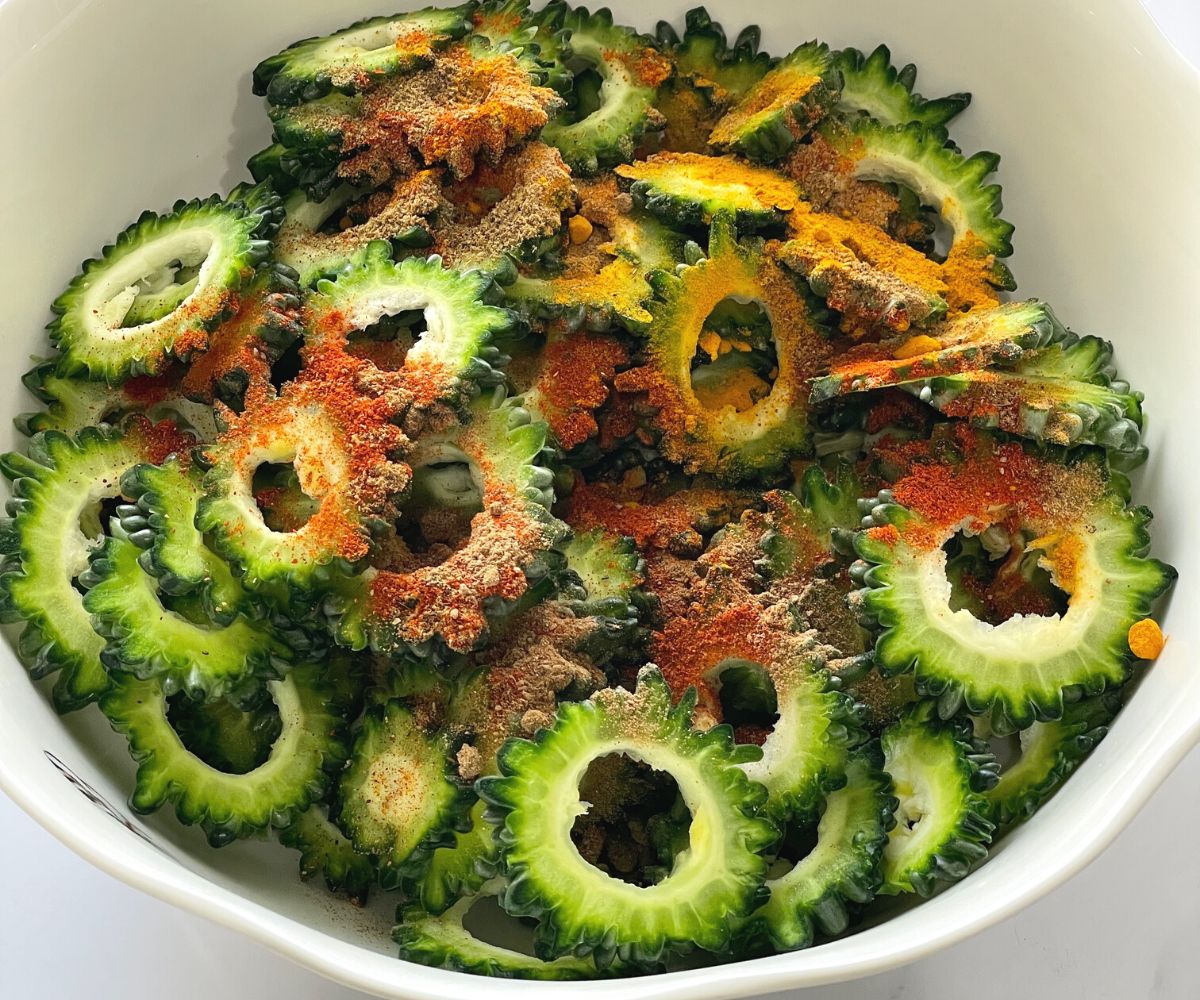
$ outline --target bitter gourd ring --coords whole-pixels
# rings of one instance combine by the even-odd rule
[[[484,883],[475,894],[466,896],[435,917],[419,906],[404,906],[399,914],[401,921],[394,929],[393,936],[400,949],[400,958],[432,967],[502,978],[538,980],[584,980],[602,975],[592,960],[568,955],[548,961],[482,940],[464,926],[464,919],[477,902],[502,894],[505,880],[498,878]]]
[[[278,398],[265,391],[252,393],[242,414],[229,414],[229,428],[202,456],[208,467],[196,524],[208,535],[215,550],[236,565],[246,587],[281,605],[319,589],[331,576],[353,570],[369,554],[371,529],[394,515],[396,499],[409,487],[410,469],[396,458],[408,443],[404,433],[392,422],[398,407],[387,395],[374,397],[346,391],[347,363],[352,360],[331,353],[311,357],[300,378],[290,383]],[[254,475],[259,466],[271,463],[294,465],[300,487],[318,506],[308,522],[293,530],[279,533],[268,527],[255,500]]]
[[[498,379],[490,363],[499,357],[490,340],[512,324],[508,311],[485,302],[493,283],[483,272],[446,270],[438,257],[392,261],[390,245],[383,240],[368,245],[363,262],[332,280],[321,280],[307,302],[311,351],[345,352],[352,334],[367,330],[385,318],[412,312],[422,313],[427,327],[394,371],[381,369],[365,374],[377,391],[397,389],[405,394],[413,407],[426,408],[438,402],[457,402],[469,386],[494,385]]]
[[[186,748],[168,719],[166,695],[160,682],[121,676],[115,679],[99,705],[115,730],[125,735],[139,767],[130,805],[137,813],[150,813],[170,801],[179,820],[186,825],[200,825],[214,847],[274,826],[283,827],[321,797],[330,782],[330,773],[340,768],[347,754],[341,736],[341,720],[330,708],[330,695],[321,682],[321,665],[304,664],[294,667],[285,678],[267,683],[283,725],[266,761],[253,770],[239,774],[224,772],[206,763]]]
[[[671,73],[671,63],[652,48],[648,40],[627,29],[613,24],[611,13],[603,8],[591,15],[585,7],[572,8],[556,0],[541,12],[538,20],[550,29],[566,32],[570,58],[567,65],[591,68],[601,77],[597,107],[580,117],[573,108],[559,113],[542,131],[542,140],[558,148],[576,175],[593,176],[599,169],[633,159],[637,142],[647,130],[659,129],[664,121],[653,105],[658,88]]]
[[[791,612],[783,602],[766,611],[754,602],[735,607],[719,609],[715,614],[674,618],[653,638],[649,653],[677,697],[692,688],[697,692],[696,724],[709,727],[722,719],[720,693],[723,670],[733,664],[755,664],[763,670],[775,692],[778,717],[762,743],[762,758],[741,766],[745,773],[768,788],[767,813],[774,817],[809,814],[820,804],[823,793],[843,782],[847,750],[864,739],[847,696],[831,689],[811,636],[791,631]]]
[[[665,456],[684,465],[687,470],[710,472],[729,480],[775,471],[807,441],[806,383],[822,366],[827,343],[811,319],[807,302],[787,274],[757,246],[737,242],[731,217],[719,214],[713,221],[707,258],[671,274],[657,274],[657,297],[647,306],[653,318],[645,334],[650,364],[617,375],[616,387],[623,392],[647,392],[651,404],[659,409],[654,425],[662,431],[660,446]],[[776,347],[778,372],[770,392],[749,408],[739,411],[731,404],[709,409],[698,399],[692,385],[692,363],[707,317],[720,302],[728,298],[759,303],[769,318]]]
[[[398,569],[370,569],[361,576],[341,582],[324,606],[338,640],[353,648],[394,653],[438,639],[454,651],[468,652],[487,636],[487,614],[501,612],[525,593],[530,577],[546,570],[541,558],[567,531],[551,514],[553,474],[542,464],[548,431],[514,401],[505,400],[501,386],[473,403],[466,423],[422,438],[411,458],[416,468],[446,463],[465,464],[482,508],[471,517],[469,537],[441,563]]]
[[[492,47],[486,39],[474,35],[435,54],[428,68],[387,77],[365,92],[349,96],[335,92],[297,106],[271,109],[275,139],[282,148],[276,164],[315,197],[324,198],[339,182],[377,186],[412,174],[422,166],[446,165],[456,178],[468,177],[481,159],[496,163],[504,154],[535,135],[564,102],[552,89],[537,86],[529,70],[514,53]],[[261,160],[256,165],[261,173],[266,165]]]
[[[17,652],[36,678],[61,671],[52,696],[60,712],[78,708],[93,700],[108,687],[108,677],[99,659],[105,643],[94,630],[74,580],[87,569],[90,551],[103,532],[99,517],[99,502],[119,495],[122,473],[141,462],[159,463],[171,453],[186,451],[195,443],[167,422],[154,425],[139,417],[120,427],[88,427],[72,438],[53,430],[33,437],[27,454],[11,453],[0,458],[0,467],[12,483],[13,495],[6,506],[10,517],[0,524],[0,549],[6,558],[0,578],[0,620],[26,622],[17,644]]]
[[[960,716],[944,722],[939,720],[932,702],[917,703],[881,735],[885,769],[891,777],[897,801],[895,820],[883,853],[883,881],[879,892],[888,895],[912,892],[928,897],[938,882],[959,880],[984,859],[995,827],[987,817],[987,805],[982,793],[995,784],[997,764],[986,744],[973,738],[970,723]]]
[[[837,935],[847,930],[854,912],[873,899],[882,882],[881,861],[889,830],[894,826],[897,801],[891,794],[891,781],[881,769],[882,760],[877,745],[854,751],[845,767],[845,785],[827,795],[816,831],[816,846],[794,865],[766,883],[771,896],[738,933],[739,941],[750,951],[803,949],[812,945],[818,929],[825,935]]]
[[[531,740],[512,739],[498,757],[502,776],[480,779],[476,787],[503,819],[499,834],[510,879],[501,900],[510,913],[539,918],[538,949],[542,957],[592,953],[601,965],[614,956],[637,962],[657,962],[666,954],[698,947],[720,953],[728,947],[734,922],[760,901],[767,864],[761,853],[777,835],[771,823],[756,816],[766,794],[738,768],[758,754],[754,748],[733,746],[727,730],[696,731],[689,725],[694,699],[687,695],[673,708],[669,690],[657,669],[644,668],[634,695],[620,688],[603,690],[588,701],[562,704],[555,723]],[[582,810],[578,785],[591,761],[620,752],[673,775],[692,816],[689,849],[679,855],[671,873],[658,884],[643,889],[612,877],[584,861],[570,838],[571,827]]]
[[[1001,442],[959,426],[956,437],[961,458],[917,461],[872,507],[854,545],[863,562],[855,571],[866,587],[858,595],[865,613],[879,622],[876,658],[883,669],[895,673],[913,669],[919,689],[938,696],[947,715],[963,702],[975,714],[991,713],[993,728],[1000,733],[1062,715],[1064,701],[1125,681],[1131,656],[1125,635],[1131,625],[1148,614],[1152,603],[1174,580],[1174,569],[1147,557],[1149,510],[1128,506],[1128,484],[1118,473],[1109,473],[1094,454],[1063,465],[1027,452],[1018,444]],[[1039,562],[1069,599],[1064,615],[1017,615],[995,626],[975,618],[967,608],[952,610],[944,546],[960,529],[978,535],[998,524],[1028,550],[1040,552]]]
[[[82,272],[52,304],[56,317],[48,329],[62,353],[58,366],[61,374],[83,374],[92,379],[115,383],[135,374],[161,372],[174,356],[185,357],[207,346],[208,332],[236,308],[238,291],[270,252],[269,240],[278,198],[251,188],[244,201],[223,201],[215,197],[203,201],[179,202],[170,214],[162,216],[147,212],[103,250],[101,257],[84,263]]]
[[[432,61],[434,52],[468,31],[468,5],[446,9],[429,8],[391,16],[365,19],[329,35],[296,42],[281,52],[262,61],[253,71],[253,87],[255,94],[266,97],[271,104],[290,105],[319,98],[335,89],[347,93],[368,89],[385,77],[408,72],[426,66]]]

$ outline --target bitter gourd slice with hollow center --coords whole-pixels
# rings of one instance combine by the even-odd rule
[[[758,755],[754,748],[734,747],[724,729],[702,733],[690,728],[693,700],[687,695],[673,708],[669,690],[657,670],[646,668],[639,674],[636,694],[620,688],[605,690],[589,701],[562,705],[555,723],[531,741],[511,740],[500,753],[501,777],[482,779],[476,786],[503,819],[499,834],[509,879],[500,901],[510,913],[539,918],[539,955],[594,954],[601,965],[615,957],[640,963],[657,962],[666,954],[698,947],[720,953],[729,947],[733,922],[754,908],[760,897],[767,864],[759,853],[776,837],[772,824],[755,816],[765,797],[764,789],[748,780],[738,767]],[[656,885],[641,888],[614,878],[585,862],[570,838],[571,827],[583,808],[579,800],[579,781],[593,759],[621,752],[673,776],[691,813],[690,848],[678,856],[670,873]]]
[[[115,730],[125,735],[139,767],[130,805],[137,813],[151,813],[169,801],[181,823],[201,826],[213,846],[222,846],[273,826],[284,827],[323,795],[330,782],[330,773],[340,769],[347,755],[341,735],[342,720],[329,707],[329,693],[320,680],[321,665],[306,663],[295,666],[283,679],[268,682],[268,688],[283,724],[265,763],[241,775],[223,772],[207,764],[184,746],[168,718],[166,696],[160,681],[117,676],[99,704]]]
[[[121,427],[88,427],[72,438],[53,430],[36,436],[29,442],[29,454],[11,453],[0,459],[0,467],[12,483],[13,497],[8,502],[9,517],[0,525],[0,546],[7,557],[0,579],[0,618],[26,622],[16,649],[35,677],[61,671],[53,693],[56,707],[64,711],[83,706],[105,690],[109,682],[99,658],[105,643],[93,629],[75,580],[87,569],[89,555],[104,533],[98,510],[101,501],[120,495],[120,478],[127,469],[142,462],[159,462],[172,453],[185,452],[195,443],[169,423],[155,425],[136,417]]]
[[[883,669],[894,673],[914,669],[919,688],[939,697],[947,710],[964,703],[973,713],[991,713],[993,727],[1001,733],[1062,715],[1064,694],[1095,693],[1126,680],[1131,655],[1125,634],[1175,578],[1173,568],[1147,557],[1149,510],[1128,506],[1128,483],[1091,454],[1064,465],[959,425],[943,458],[919,458],[927,446],[914,445],[912,467],[875,501],[867,501],[866,527],[854,538],[865,588],[857,595],[865,612],[878,623],[877,658]],[[959,530],[978,536],[996,524],[1020,528],[1057,587],[1068,595],[1064,615],[1017,615],[996,625],[975,618],[967,608],[952,610],[944,546]]]

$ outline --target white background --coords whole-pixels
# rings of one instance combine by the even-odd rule
[[[1200,753],[1195,751],[1172,775],[1136,820],[1100,859],[1061,889],[1013,919],[921,963],[864,981],[808,991],[803,1000],[999,1000],[1017,997],[1023,1000],[1194,1000],[1200,996]],[[233,933],[136,892],[81,862],[0,794],[0,1000],[361,1000],[363,995],[328,983]],[[1195,0],[1144,0],[1177,46],[1200,66],[1200,7]]]

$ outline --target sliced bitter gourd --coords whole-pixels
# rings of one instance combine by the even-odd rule
[[[765,610],[756,602],[726,609],[720,600],[711,616],[703,613],[672,619],[652,640],[650,653],[676,697],[689,690],[696,690],[696,724],[706,729],[722,719],[723,707],[720,697],[723,675],[733,667],[752,667],[774,694],[777,717],[762,741],[762,758],[743,764],[741,770],[768,790],[765,813],[775,819],[809,816],[819,804],[823,793],[842,784],[848,750],[865,739],[851,701],[831,687],[829,674],[823,670],[810,635],[791,631],[791,614],[782,603]]]
[[[140,376],[127,379],[120,386],[111,386],[104,382],[57,374],[57,361],[49,360],[39,363],[22,377],[25,388],[47,407],[42,411],[21,413],[14,422],[19,431],[29,436],[39,432],[52,430],[73,436],[86,427],[104,423],[118,423],[122,417],[141,413],[152,421],[171,420],[194,431],[200,440],[212,440],[218,432],[210,406],[185,398],[173,373],[156,376]]]
[[[989,289],[1014,289],[1012,275],[1000,259],[1011,255],[1013,226],[999,217],[1002,207],[1000,186],[986,182],[1000,162],[995,153],[980,152],[968,157],[943,143],[939,135],[916,124],[888,127],[864,116],[844,122],[835,122],[823,129],[823,136],[846,160],[855,178],[903,184],[917,195],[921,203],[934,209],[952,229],[952,244],[944,267],[950,278],[950,307],[957,308],[995,300]]]
[[[281,843],[300,852],[299,866],[301,877],[307,880],[320,874],[331,892],[345,896],[359,905],[365,904],[371,887],[376,879],[375,867],[370,857],[357,851],[328,813],[328,807],[314,803],[278,833]]]
[[[210,334],[206,351],[191,358],[180,381],[181,389],[192,399],[221,404],[240,412],[248,397],[266,390],[272,378],[272,367],[303,334],[301,292],[295,272],[282,263],[274,262],[259,272],[240,294],[237,310]],[[206,442],[214,440],[218,434],[214,432],[201,438]],[[210,414],[222,412],[220,407],[209,407]]]
[[[827,795],[816,830],[816,842],[811,851],[794,865],[767,879],[770,900],[752,915],[739,933],[740,942],[753,951],[767,950],[786,951],[810,947],[818,931],[831,936],[845,932],[855,911],[871,901],[882,883],[882,854],[895,820],[896,799],[891,795],[891,781],[881,769],[881,754],[874,746],[855,751],[846,764],[846,784]]]
[[[426,914],[442,914],[458,900],[479,891],[487,879],[495,876],[500,869],[499,846],[495,837],[495,827],[485,816],[487,806],[483,800],[477,798],[468,815],[469,826],[464,830],[455,830],[453,844],[434,848],[424,869],[414,878],[406,878],[402,884],[403,894]]]
[[[436,638],[454,651],[467,652],[487,637],[488,613],[500,613],[525,593],[530,579],[546,572],[543,556],[567,531],[548,511],[553,502],[553,473],[543,465],[546,442],[546,425],[533,422],[518,401],[506,401],[500,386],[492,395],[480,397],[471,407],[469,420],[444,432],[424,435],[412,457],[413,468],[449,463],[466,465],[482,509],[472,517],[469,538],[442,562],[405,571],[375,570],[345,581],[326,602],[325,611],[340,642],[353,648],[398,653],[410,647],[425,647]]]
[[[815,405],[847,393],[867,391],[938,376],[953,376],[965,370],[1018,363],[1028,353],[1073,338],[1045,302],[1031,301],[1006,303],[989,309],[976,309],[928,328],[916,336],[901,335],[853,349],[840,358],[829,374],[814,380],[811,401]]]
[[[638,963],[655,963],[667,954],[698,947],[721,954],[729,947],[734,922],[755,908],[762,896],[766,864],[760,853],[776,838],[774,826],[756,815],[766,795],[738,769],[759,754],[753,747],[733,747],[727,729],[698,732],[689,725],[695,698],[686,694],[673,709],[669,690],[656,668],[643,668],[634,695],[620,688],[599,692],[591,701],[563,704],[553,725],[529,741],[514,738],[500,753],[501,777],[480,779],[476,786],[503,819],[499,832],[509,881],[500,900],[508,913],[539,918],[538,952],[545,957],[592,954],[602,966],[614,957]],[[614,878],[585,862],[570,838],[571,829],[581,810],[579,783],[592,760],[621,752],[674,776],[691,815],[690,848],[678,856],[669,875],[645,889]]]
[[[774,60],[767,54],[759,51],[761,32],[757,26],[746,26],[729,45],[723,27],[714,21],[703,7],[690,9],[686,14],[684,35],[681,40],[669,22],[660,21],[656,28],[657,43],[670,57],[675,67],[676,76],[701,89],[716,90],[715,98],[720,101],[741,97],[764,77],[772,67]]]
[[[1141,442],[1142,394],[1115,378],[1111,344],[1096,337],[1071,338],[1022,355],[1014,365],[1003,364],[985,370],[975,369],[899,383],[904,388],[946,415],[969,420],[976,426],[993,428],[1057,446],[1098,445],[1108,449],[1114,465],[1127,471],[1145,459],[1147,452]]]
[[[94,630],[74,580],[87,569],[89,555],[102,531],[98,503],[118,495],[121,476],[130,467],[144,461],[161,461],[169,452],[186,450],[193,443],[168,424],[153,426],[138,417],[120,428],[87,428],[72,438],[54,431],[35,436],[29,443],[29,456],[13,452],[0,459],[0,468],[12,482],[12,497],[8,502],[9,518],[0,525],[0,546],[7,560],[0,578],[0,620],[26,623],[17,643],[17,652],[36,678],[61,670],[53,695],[55,705],[61,712],[78,708],[95,699],[109,684],[99,657],[105,643]]]
[[[322,280],[308,300],[310,341],[324,349],[345,350],[352,336],[396,315],[421,314],[427,327],[394,371],[378,371],[376,380],[407,392],[415,406],[426,407],[438,402],[457,402],[474,387],[495,385],[501,378],[490,363],[499,357],[490,340],[510,327],[513,317],[505,310],[489,303],[493,287],[491,277],[479,271],[457,271],[443,267],[439,256],[392,261],[389,244],[377,240],[368,245],[361,264],[338,275],[335,280]]]
[[[277,260],[297,271],[301,287],[310,288],[322,277],[335,277],[341,270],[360,264],[371,241],[383,239],[407,251],[427,247],[432,240],[430,216],[436,213],[441,204],[441,191],[435,171],[422,171],[397,182],[381,207],[375,208],[367,219],[347,218],[351,224],[330,229],[331,220],[367,192],[343,184],[322,200],[314,201],[302,190],[293,191],[284,202],[285,216],[274,241]]]
[[[546,422],[556,445],[567,453],[583,445],[599,434],[598,413],[608,399],[615,373],[629,364],[629,349],[619,336],[569,328],[564,322],[550,322],[540,350],[522,350],[506,368],[506,374],[524,405],[535,418]]]
[[[449,735],[446,731],[434,732],[424,729],[408,707],[396,700],[366,714],[360,725],[350,761],[340,783],[341,821],[356,849],[376,859],[380,884],[385,889],[397,888],[402,878],[413,878],[424,869],[434,848],[449,846],[454,829],[463,825],[471,799],[469,790],[454,779],[451,768]]]
[[[733,156],[706,156],[695,153],[674,153],[666,152],[616,168],[616,174],[633,182],[629,193],[649,211],[671,224],[686,226],[709,225],[716,213],[724,213],[733,216],[739,231],[781,224],[785,213],[794,208],[801,199],[795,183],[772,170],[752,165]]]
[[[533,79],[540,85],[549,87],[561,93],[569,89],[573,75],[566,65],[568,55],[565,31],[555,27],[553,19],[542,13],[534,16],[529,13],[529,0],[486,0],[476,7],[471,16],[472,33],[486,37],[493,46],[516,51]]]
[[[638,35],[630,29],[614,25],[610,11],[603,8],[591,15],[585,7],[573,8],[558,0],[554,0],[537,16],[542,25],[567,33],[568,65],[576,74],[575,90],[579,88],[582,70],[588,69],[599,75],[601,81],[594,107],[580,108],[579,93],[574,93],[574,106],[559,113],[542,131],[542,140],[557,147],[570,167],[577,175],[592,176],[603,168],[632,160],[637,143],[646,131],[661,127],[661,118],[653,107],[657,90],[671,73],[670,63],[651,47],[650,40]]]
[[[502,896],[505,885],[504,879],[498,878],[483,884],[476,894],[464,897],[438,916],[432,916],[419,907],[403,907],[398,915],[401,922],[393,930],[393,938],[400,947],[400,958],[432,967],[501,978],[540,980],[569,980],[592,979],[601,974],[592,960],[568,955],[547,961],[481,940],[464,927],[464,919],[472,908],[483,899]]]
[[[376,17],[360,21],[329,35],[302,40],[259,63],[253,73],[253,91],[275,105],[292,105],[322,97],[333,90],[349,93],[369,89],[384,77],[411,72],[430,65],[436,51],[467,32],[469,5],[451,8],[428,8],[387,17]]]
[[[560,248],[564,213],[574,210],[577,198],[572,177],[558,150],[541,142],[530,142],[495,165],[481,164],[470,177],[444,188],[430,251],[441,256],[446,264],[460,270],[475,268],[494,274],[502,284],[514,278],[515,264],[544,261]]]
[[[656,29],[657,46],[671,59],[675,73],[658,91],[655,106],[667,121],[664,130],[649,137],[642,147],[683,152],[707,152],[708,136],[726,109],[769,71],[774,61],[766,54],[758,51],[760,32],[755,26],[746,27],[730,46],[720,25],[713,23],[704,7],[687,11],[684,36],[682,41],[669,23],[660,20]]]
[[[395,512],[395,502],[408,488],[411,470],[395,457],[408,441],[393,421],[398,410],[388,399],[346,392],[344,367],[337,358],[312,357],[301,377],[287,385],[279,398],[265,392],[252,397],[243,413],[230,417],[229,429],[202,455],[208,467],[196,523],[215,550],[237,567],[244,585],[279,605],[302,599],[360,565],[370,550],[370,533]],[[255,500],[254,474],[261,465],[271,463],[294,465],[302,491],[318,504],[311,518],[293,531],[277,532],[268,527]]]
[[[944,126],[970,104],[970,93],[957,93],[936,99],[926,99],[914,91],[917,73],[916,65],[908,64],[897,70],[891,60],[891,53],[886,45],[880,44],[868,55],[853,47],[842,50],[834,56],[834,64],[842,74],[842,90],[837,106],[837,111],[853,113],[862,112],[885,125],[894,126],[916,123],[945,136]]]
[[[139,557],[143,551],[129,540],[119,523],[113,524],[112,533],[92,555],[89,567],[78,580],[88,590],[82,601],[97,632],[107,641],[99,657],[111,674],[129,673],[142,679],[157,679],[168,698],[180,690],[197,699],[217,698],[248,691],[262,679],[277,677],[294,655],[268,623],[238,616],[220,624],[174,611],[159,593],[158,580],[142,567]]]
[[[710,143],[719,150],[737,152],[757,161],[772,162],[780,159],[823,118],[838,100],[839,90],[838,73],[828,48],[824,43],[813,41],[798,47],[778,62],[742,96],[740,100],[717,122],[709,137]]]
[[[586,196],[581,214],[605,227],[610,240],[591,246],[585,245],[577,256],[568,251],[561,272],[522,274],[504,289],[511,305],[534,321],[549,320],[572,331],[582,326],[594,331],[608,331],[615,325],[631,330],[640,330],[651,320],[644,304],[654,295],[646,276],[655,269],[670,270],[691,255],[695,260],[702,254],[697,246],[644,211],[635,209],[627,214],[604,209]],[[608,187],[597,182],[598,197],[616,198],[619,193],[615,183]]]
[[[409,176],[422,166],[445,165],[457,179],[470,175],[480,159],[498,162],[505,153],[535,135],[564,101],[549,88],[538,86],[518,56],[473,35],[436,54],[430,67],[415,72],[386,78],[365,93],[349,96],[336,92],[298,106],[271,109],[275,141],[286,149],[275,161],[317,199],[325,197],[339,181],[374,187]]]
[[[164,217],[148,211],[104,249],[100,258],[85,261],[81,272],[51,306],[57,316],[47,329],[60,350],[58,373],[117,383],[132,375],[161,373],[174,356],[185,357],[206,346],[209,332],[236,307],[238,292],[268,254],[275,202],[248,195],[250,203],[212,198],[179,203]]]
[[[329,708],[329,694],[320,680],[321,666],[310,663],[296,665],[285,678],[267,684],[283,725],[265,763],[243,774],[230,774],[210,766],[186,748],[169,720],[167,698],[159,681],[119,676],[99,703],[114,729],[127,736],[132,754],[139,764],[130,804],[136,812],[149,814],[170,801],[181,823],[201,826],[212,846],[221,846],[272,826],[284,827],[321,797],[330,782],[330,773],[340,768],[347,754],[341,738],[342,719]]]
[[[844,533],[859,526],[860,518],[857,507],[861,484],[853,464],[847,461],[832,463],[829,476],[821,465],[810,465],[798,480],[795,493],[777,490],[766,494],[767,512],[764,531],[760,539],[763,559],[759,566],[773,593],[797,593],[841,547],[845,546]]]
[[[907,711],[901,719],[882,733],[884,767],[892,779],[894,793],[897,797],[896,819],[883,854],[883,883],[879,891],[886,896],[913,891],[927,897],[939,881],[957,881],[985,857],[994,828],[982,793],[996,781],[997,764],[986,745],[973,739],[969,722],[961,718],[940,722],[932,703],[924,702]]]
[[[631,538],[596,528],[589,531],[575,533],[569,541],[561,547],[569,574],[578,579],[578,586],[561,588],[558,599],[565,600],[568,606],[579,615],[593,615],[624,620],[637,618],[639,607],[644,605],[645,598],[641,591],[644,581],[645,564]]]
[[[865,613],[881,628],[874,651],[882,669],[893,674],[914,669],[919,690],[938,697],[946,714],[965,703],[973,715],[990,713],[993,730],[1003,733],[1062,716],[1064,695],[1095,694],[1126,679],[1131,656],[1126,638],[1129,627],[1148,614],[1154,600],[1169,587],[1176,574],[1168,565],[1148,557],[1150,512],[1144,507],[1128,507],[1128,482],[1118,473],[1108,472],[1102,457],[1090,452],[1065,465],[1025,451],[1020,444],[998,442],[959,426],[956,458],[947,449],[938,460],[920,461],[872,503],[854,545],[863,561],[854,573],[866,586],[858,595]],[[962,527],[971,535],[1001,524],[1013,543],[1040,554],[1038,561],[1068,598],[1064,615],[1017,615],[996,625],[975,618],[967,608],[952,609],[944,546]]]
[[[244,774],[262,765],[270,755],[271,747],[278,738],[282,727],[281,718],[265,686],[236,701],[226,698],[198,702],[185,695],[176,695],[168,700],[168,720],[186,748],[210,766],[227,773]]]
[[[1069,776],[1105,735],[1120,706],[1119,692],[1106,692],[1099,696],[1084,699],[1066,706],[1062,718],[1048,722],[1037,722],[1020,733],[1020,757],[1002,769],[998,783],[985,793],[988,815],[997,826],[1002,827],[1028,819],[1060,784]]]
[[[820,369],[827,342],[811,318],[810,307],[789,276],[765,254],[760,244],[737,242],[732,218],[718,214],[711,229],[708,257],[675,273],[655,275],[656,298],[647,306],[653,319],[645,333],[649,365],[619,374],[615,384],[620,391],[648,392],[649,402],[658,409],[654,427],[661,431],[660,447],[664,455],[691,471],[712,472],[725,479],[740,479],[773,472],[807,444],[806,382]],[[692,364],[707,317],[722,300],[729,298],[759,303],[769,318],[776,349],[778,372],[770,392],[749,408],[739,412],[732,404],[710,409],[699,402],[692,385]]]
[[[179,457],[173,456],[160,465],[140,464],[126,471],[121,480],[121,492],[132,502],[117,507],[121,529],[127,539],[144,551],[139,557],[138,563],[154,577],[158,591],[173,596],[199,593],[207,612],[218,622],[228,623],[240,612],[249,611],[245,592],[227,564],[205,545],[202,533],[196,528],[195,519],[202,491],[202,475],[195,466],[186,466]]]

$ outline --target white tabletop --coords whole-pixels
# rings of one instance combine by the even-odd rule
[[[1195,751],[1166,782],[1138,818],[1096,862],[1069,883],[1020,915],[932,958],[873,979],[808,991],[803,1000],[1011,1000],[1056,1000],[1079,997],[1091,1000],[1195,1000],[1200,994],[1200,808],[1200,751]],[[361,1000],[362,994],[334,986],[233,933],[130,889],[79,860],[0,794],[0,998],[8,1000],[251,1000]],[[1180,49],[1200,66],[1200,10],[1194,0],[1144,0]]]

